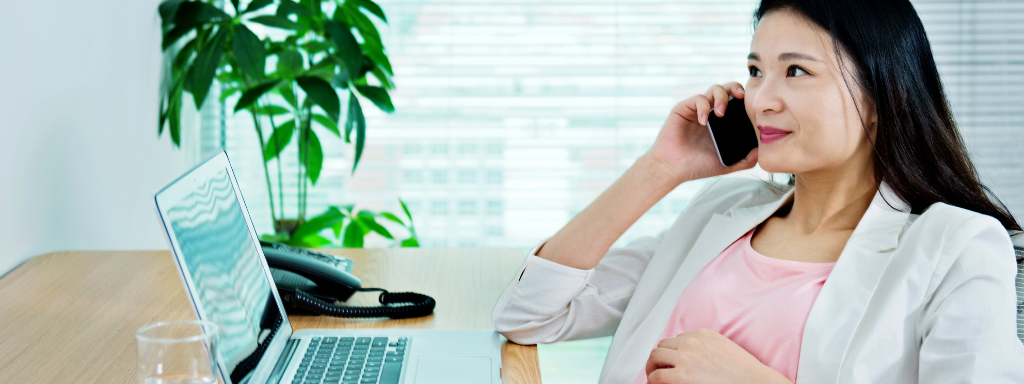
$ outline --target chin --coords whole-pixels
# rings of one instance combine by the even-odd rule
[[[765,171],[771,173],[784,173],[791,174],[800,173],[801,169],[791,159],[780,156],[776,153],[765,152],[762,148],[758,155],[758,165]]]

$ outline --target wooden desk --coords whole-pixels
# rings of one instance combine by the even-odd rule
[[[62,252],[38,256],[0,279],[0,383],[134,383],[136,379],[136,343],[133,332],[145,324],[162,321],[195,319],[169,251],[94,251],[90,252]],[[463,329],[493,329],[489,317],[494,304],[525,258],[524,252],[499,249],[383,249],[363,250],[338,249],[325,251],[349,257],[355,261],[354,273],[366,287],[381,287],[393,292],[412,291],[430,295],[438,301],[433,315],[421,318],[396,320],[343,319],[318,316],[295,316],[290,319],[295,330],[314,328],[405,328],[450,330]],[[502,351],[502,376],[504,384],[541,383],[536,347],[518,345],[505,341]],[[374,292],[361,292],[348,302],[352,305],[378,305]]]

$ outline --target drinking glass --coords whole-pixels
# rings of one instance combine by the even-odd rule
[[[218,329],[216,324],[211,321],[189,321],[162,322],[147,325],[139,329],[136,333],[138,352],[138,376],[140,384],[205,384],[218,383],[216,349]]]

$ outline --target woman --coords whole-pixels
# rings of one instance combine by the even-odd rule
[[[920,19],[908,1],[763,0],[756,12],[746,88],[737,83],[718,85],[675,106],[650,149],[626,173],[561,230],[534,248],[495,306],[492,317],[495,328],[513,342],[529,344],[614,335],[600,383],[892,382],[1024,382],[1024,346],[1016,336],[1014,279],[1016,268],[1009,232],[1021,229],[1004,205],[987,196],[957,132]],[[646,211],[681,182],[749,169],[757,162],[768,172],[794,174],[787,186],[734,176],[712,179],[669,229],[609,252],[610,245]],[[728,168],[720,166],[705,125],[710,111],[723,116],[729,96],[743,99],[746,112],[756,128],[760,144],[742,161]]]

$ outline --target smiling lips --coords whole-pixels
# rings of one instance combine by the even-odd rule
[[[762,144],[766,144],[774,142],[780,140],[793,132],[783,130],[768,126],[756,126],[760,133],[759,137]]]

